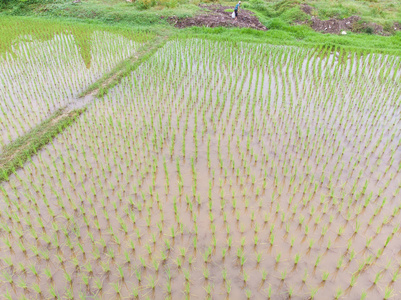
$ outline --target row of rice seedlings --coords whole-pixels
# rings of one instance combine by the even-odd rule
[[[2,245],[4,292],[12,297],[61,296],[72,299],[84,294],[99,297],[147,297],[152,298],[213,297],[275,298],[285,296],[303,298],[341,297],[360,298],[385,298],[397,293],[398,271],[399,226],[395,222],[399,216],[400,166],[400,142],[392,137],[401,134],[399,99],[394,99],[400,89],[391,79],[380,84],[372,78],[372,84],[366,84],[366,74],[355,73],[356,81],[338,82],[347,69],[331,61],[319,60],[314,52],[298,48],[188,40],[170,42],[85,114],[2,186]],[[316,64],[326,64],[335,73],[322,75],[313,71]],[[256,65],[248,57],[262,57]],[[358,92],[362,98],[347,97]],[[360,59],[350,57],[349,65]]]
[[[73,98],[105,73],[111,70],[117,63],[133,54],[139,45],[136,41],[114,33],[88,30],[89,31],[68,32],[70,27],[66,26],[63,33],[57,34],[46,40],[35,39],[35,35],[27,35],[21,40],[16,39],[11,48],[0,57],[0,97],[2,101],[0,116],[0,126],[1,134],[0,147],[2,147],[20,135],[26,132],[46,118],[49,114],[71,102]],[[43,31],[49,30],[43,27]]]

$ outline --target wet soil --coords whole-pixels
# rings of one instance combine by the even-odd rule
[[[240,9],[238,13],[238,17],[236,21],[232,17],[232,12],[227,12],[226,9],[233,9],[233,7],[217,5],[200,5],[200,7],[204,9],[206,13],[189,18],[179,18],[175,16],[167,18],[169,22],[178,28],[182,28],[195,26],[216,27],[229,27],[250,28],[260,30],[268,30],[258,19],[252,12],[246,10]]]

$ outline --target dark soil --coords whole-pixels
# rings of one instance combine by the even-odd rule
[[[254,16],[250,11],[239,9],[237,21],[232,18],[232,12],[226,12],[225,9],[233,9],[233,7],[224,6],[216,5],[201,5],[199,6],[205,9],[205,13],[193,17],[187,18],[179,18],[175,16],[171,17],[167,19],[169,23],[173,24],[175,27],[182,28],[194,26],[217,27],[231,27],[250,28],[260,30],[267,30],[267,28],[262,24],[260,22],[256,16]]]
[[[304,4],[301,5],[301,10],[305,12],[307,14],[311,15],[313,10],[313,8],[311,6]]]

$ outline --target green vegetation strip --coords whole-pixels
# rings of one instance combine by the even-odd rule
[[[382,36],[362,34],[350,34],[346,36],[330,34],[323,34],[315,31],[305,26],[288,26],[287,30],[277,29],[273,29],[266,31],[261,31],[248,28],[221,28],[194,27],[182,29],[176,34],[176,38],[184,39],[193,38],[225,42],[236,42],[259,43],[275,45],[283,45],[300,47],[315,48],[323,47],[346,51],[395,55],[401,55],[401,32],[393,36]]]
[[[72,123],[85,109],[80,109],[66,112],[64,109],[58,109],[50,118],[38,125],[26,134],[20,137],[5,147],[0,155],[0,182],[8,179],[10,174],[14,173],[19,167],[22,167],[25,162],[34,154],[50,141],[66,127]]]
[[[131,57],[125,60],[119,64],[112,70],[86,89],[80,96],[82,97],[86,95],[91,94],[97,97],[100,97],[106,94],[108,90],[118,84],[121,80],[123,78],[135,70],[144,62],[150,58],[159,49],[164,46],[168,39],[168,36],[157,36],[157,37],[148,42],[141,46],[135,54]]]

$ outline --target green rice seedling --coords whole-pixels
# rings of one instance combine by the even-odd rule
[[[311,289],[310,292],[310,298],[313,299],[314,299],[316,294],[317,294],[318,290],[318,288],[314,288],[316,289]]]
[[[257,252],[256,257],[257,264],[261,264],[260,263],[262,259],[262,253],[258,253]]]
[[[302,279],[303,283],[306,283],[306,281],[308,277],[308,273],[306,269],[305,270],[304,275]]]
[[[29,267],[30,270],[35,277],[38,277],[39,275],[37,270],[36,269],[35,265],[33,264],[32,263]]]
[[[149,276],[148,279],[148,285],[153,291],[155,288],[157,283],[156,279],[152,276]]]
[[[374,285],[377,285],[380,280],[383,276],[381,272],[380,272],[376,273],[376,275],[374,281]]]
[[[343,260],[344,260],[343,256],[341,256],[338,261],[337,264],[336,268],[339,269],[343,266]]]
[[[267,276],[267,272],[264,270],[262,270],[262,282],[264,283],[266,280]]]
[[[4,282],[6,282],[13,286],[14,285],[13,274],[9,274],[7,271],[3,271],[2,274],[2,276],[4,280]]]
[[[279,253],[279,255],[278,253],[275,259],[277,264],[278,262],[279,264],[281,257],[281,253]]]
[[[353,274],[350,281],[350,287],[353,287],[355,284],[358,278],[358,275]]]
[[[244,270],[243,275],[243,279],[245,285],[247,283],[249,279],[249,276]]]
[[[326,282],[330,274],[328,273],[330,272],[325,271],[322,275],[322,281],[325,282]]]
[[[210,283],[205,287],[204,288],[208,296],[210,296],[213,288],[212,289],[212,285]]]
[[[392,282],[394,282],[398,280],[399,274],[399,270],[396,270],[393,275],[392,278]]]
[[[228,280],[227,280],[225,285],[226,287],[226,292],[228,296],[230,294],[232,289],[231,284],[232,283]]]
[[[295,255],[294,262],[295,267],[298,263],[300,259],[300,255],[298,253]]]
[[[286,270],[282,272],[281,271],[281,276],[280,277],[281,281],[284,281],[286,279],[287,275],[287,271]]]
[[[392,289],[392,288],[388,286],[387,288],[386,286],[385,292],[384,299],[389,299],[393,297],[394,295],[394,289]]]
[[[336,290],[335,299],[339,299],[342,295],[343,294],[343,290],[340,288],[339,288]]]

